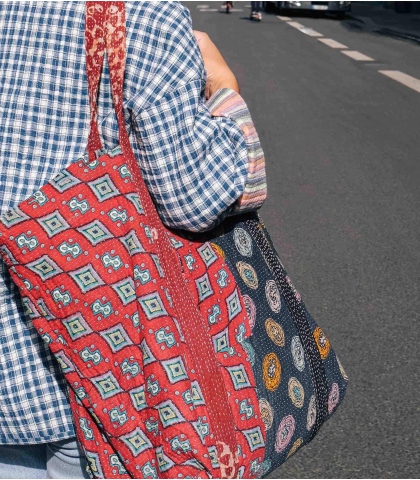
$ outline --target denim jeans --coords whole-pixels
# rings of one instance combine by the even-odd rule
[[[75,438],[68,439],[50,443],[30,445],[0,445],[0,479],[69,479],[80,479],[89,478],[85,470],[86,464],[86,460]]]

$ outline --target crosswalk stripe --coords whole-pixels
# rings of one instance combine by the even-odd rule
[[[282,16],[278,16],[276,17],[283,21],[291,21],[291,18],[289,17]]]
[[[363,54],[363,53],[356,51],[342,50],[341,53],[342,53],[353,59],[357,61],[374,61],[374,59]]]
[[[387,70],[379,70],[379,74],[380,73],[406,86],[420,93],[420,80],[416,78],[404,73],[399,71]]]
[[[335,49],[347,49],[348,47],[332,39],[326,38],[319,38],[318,40],[328,46]]]

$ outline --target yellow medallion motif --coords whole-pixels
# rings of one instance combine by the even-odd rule
[[[274,417],[273,409],[269,403],[265,398],[261,398],[259,401],[259,407],[261,415],[261,418],[265,426],[265,431],[269,430],[272,426]]]
[[[271,391],[275,391],[278,387],[280,383],[281,379],[281,365],[279,360],[275,353],[270,353],[265,356],[263,363],[263,378],[267,389]]]
[[[271,340],[278,346],[283,347],[285,346],[285,336],[283,328],[276,322],[273,319],[269,318],[265,321],[265,325],[266,331]]]
[[[327,358],[330,351],[331,346],[329,341],[323,332],[320,327],[317,327],[313,333],[314,338],[318,348],[322,360],[325,360]]]
[[[218,256],[224,259],[225,259],[225,253],[222,249],[221,247],[214,243],[210,243],[211,246]]]
[[[296,453],[297,450],[302,446],[303,442],[302,438],[300,438],[296,440],[290,450],[286,458],[288,459],[289,458]]]
[[[258,287],[258,278],[256,273],[252,266],[244,262],[240,261],[236,263],[236,265],[237,269],[242,279],[249,288],[253,289],[257,289]]]

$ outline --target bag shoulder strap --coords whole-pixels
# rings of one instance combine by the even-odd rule
[[[125,125],[123,111],[123,90],[126,56],[126,41],[125,8],[124,2],[91,1],[86,3],[85,30],[86,66],[89,93],[90,115],[90,131],[87,151],[94,156],[94,151],[103,149],[98,126],[98,107],[97,103],[99,84],[104,63],[104,56],[106,51],[109,70],[113,103],[118,122],[120,146],[131,149]]]
[[[87,151],[92,154],[94,160],[95,150],[102,150],[102,144],[99,132],[97,118],[97,102],[99,83],[104,62],[105,46],[105,36],[104,32],[105,18],[105,6],[99,2],[87,2],[86,6],[85,21],[85,38],[86,60],[86,69],[89,95],[90,115],[90,131],[88,141]]]

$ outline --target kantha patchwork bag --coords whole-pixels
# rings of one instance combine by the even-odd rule
[[[180,234],[163,227],[144,182],[125,129],[122,106],[125,63],[125,11],[123,2],[88,2],[86,9],[86,46],[91,118],[91,128],[86,155],[70,165],[46,185],[0,219],[0,253],[21,293],[27,314],[61,366],[69,386],[69,397],[79,439],[87,458],[92,478],[253,478],[265,476],[311,440],[344,397],[347,378],[324,333],[312,319],[286,273],[266,231],[255,212],[228,218],[222,225],[206,235]],[[120,146],[104,152],[97,125],[97,91],[106,50],[113,98],[119,126]]]

